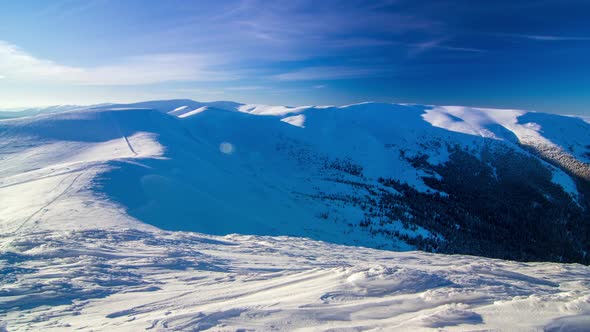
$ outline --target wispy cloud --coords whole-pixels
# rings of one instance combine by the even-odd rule
[[[507,38],[525,39],[537,41],[546,41],[550,42],[555,41],[590,41],[590,36],[583,36],[561,35],[555,35],[533,34],[521,34],[505,33],[500,34],[492,34],[493,36]]]
[[[51,18],[54,22],[66,20],[89,11],[105,2],[105,0],[84,1],[68,0],[59,0],[57,1],[47,2],[45,7],[34,14],[39,19],[44,19]]]
[[[443,50],[460,52],[481,53],[487,52],[483,49],[463,47],[450,46],[444,43],[449,39],[445,38],[443,39],[437,39],[419,43],[409,44],[408,55],[412,56],[416,56],[422,53],[433,50]]]
[[[140,38],[166,44],[181,40],[185,43],[197,45],[201,48],[231,54],[240,58],[274,60],[279,61],[305,59],[312,57],[340,55],[345,56],[360,49],[393,47],[397,45],[394,38],[407,34],[416,32],[428,34],[435,33],[440,29],[441,23],[401,10],[384,10],[398,1],[348,1],[350,2],[300,0],[276,3],[258,0],[244,0],[235,2],[222,2],[218,5],[213,4],[209,15],[177,22],[153,34],[146,34]]]
[[[222,89],[197,88],[177,88],[170,91],[173,93],[166,95],[165,99],[166,98],[186,98],[194,95],[205,96],[211,96],[222,95],[226,92]]]
[[[543,41],[590,41],[590,37],[572,36],[547,35],[514,35],[512,36],[523,38],[534,40]]]
[[[235,86],[227,87],[226,90],[235,91],[247,91],[262,90],[266,90],[271,89],[271,87],[265,86],[261,86],[255,85],[257,86]]]
[[[166,54],[153,54],[129,57],[113,63],[92,67],[71,66],[57,63],[50,60],[38,58],[14,45],[0,40],[0,74],[3,78],[19,81],[48,81],[84,85],[138,85],[177,81],[210,81],[229,80],[238,78],[233,74],[219,70],[215,70],[211,68],[221,64],[220,60],[197,54],[170,53]]]
[[[338,66],[318,66],[316,67],[309,67],[272,76],[272,78],[283,81],[327,80],[375,77],[391,74],[391,70],[381,68]]]

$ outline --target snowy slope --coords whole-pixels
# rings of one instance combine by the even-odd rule
[[[340,223],[317,225],[318,215],[330,211],[324,202],[310,202],[309,197],[316,180],[327,190],[354,195],[356,189],[323,179],[332,175],[325,165],[331,161],[347,158],[346,151],[335,151],[337,144],[322,137],[312,137],[277,119],[253,117],[243,113],[226,111],[214,108],[181,121],[160,113],[139,108],[142,104],[126,110],[116,106],[105,109],[70,112],[4,122],[5,146],[9,156],[2,164],[8,168],[17,167],[13,172],[4,172],[2,194],[7,200],[16,199],[13,192],[35,190],[37,183],[30,178],[40,177],[44,188],[55,192],[59,184],[67,188],[79,174],[90,174],[86,183],[78,181],[81,187],[97,181],[101,186],[90,185],[98,198],[107,198],[129,208],[132,216],[167,229],[194,230],[216,234],[236,232],[261,234],[310,236],[339,243],[372,244],[365,234],[352,231],[343,232]],[[22,216],[7,210],[3,224],[7,231],[29,227],[56,227],[51,212],[42,200],[34,200],[25,209],[17,204],[7,204],[2,208],[22,211]],[[316,169],[308,170],[306,160],[286,159],[284,155],[294,153],[318,155],[322,158],[314,161]],[[22,221],[29,218],[30,212],[40,209],[46,214],[34,223]],[[320,151],[306,150],[310,140],[323,141]],[[344,215],[362,218],[362,213],[352,208],[345,208]],[[224,143],[233,147],[230,154],[224,154],[219,149]],[[386,243],[388,248],[408,248],[404,243]],[[416,181],[416,171],[410,171],[409,180]],[[66,173],[68,178],[52,175]],[[327,132],[313,135],[327,136]],[[142,159],[139,163],[131,162],[135,159]]]
[[[390,179],[409,185],[417,193],[448,195],[426,183],[426,179],[440,179],[441,166],[450,162],[457,147],[484,161],[481,153],[497,146],[515,152],[517,156],[532,158],[522,144],[557,147],[566,150],[586,169],[586,142],[590,142],[590,126],[580,119],[519,111],[368,103],[336,107],[295,107],[246,105],[230,102],[203,103],[187,100],[145,102],[126,105],[100,105],[95,107],[0,122],[1,152],[0,199],[9,203],[0,205],[0,225],[7,232],[21,232],[28,229],[82,228],[99,224],[86,210],[109,208],[109,225],[127,225],[136,219],[159,228],[202,232],[220,235],[237,232],[246,234],[303,236],[330,242],[399,250],[435,248],[444,244],[449,235],[427,223],[414,222],[417,211],[404,201],[394,203],[409,206],[401,215],[382,209],[391,195],[399,195],[401,188],[387,184]],[[541,160],[542,171],[551,174],[540,193],[547,198],[547,204],[560,199],[583,204],[575,179],[568,171]],[[78,216],[74,226],[57,206],[68,206]],[[25,201],[18,195],[22,192],[31,193],[35,199]],[[564,127],[573,128],[567,137],[557,135]],[[464,252],[497,256],[492,253],[453,250],[449,252]]]
[[[0,121],[0,319],[9,330],[85,330],[190,329],[235,330],[246,327],[257,330],[338,329],[428,330],[580,328],[590,326],[589,267],[574,264],[526,263],[408,251],[418,248],[431,251],[468,253],[525,260],[585,261],[587,252],[586,175],[590,150],[590,124],[578,118],[513,110],[497,110],[368,103],[336,107],[295,107],[250,105],[228,102],[200,103],[186,99],[119,105],[102,105]],[[481,197],[512,212],[528,211],[536,224],[502,225],[478,215],[464,223],[453,218],[473,213],[455,199],[481,185],[501,193]],[[521,205],[505,206],[515,192],[522,200]],[[343,246],[339,244],[407,251],[403,253]],[[523,247],[507,238],[493,238],[503,232],[516,237]],[[437,207],[460,213],[442,218]],[[544,224],[543,216],[555,217],[556,224]],[[463,183],[463,178],[482,182]]]

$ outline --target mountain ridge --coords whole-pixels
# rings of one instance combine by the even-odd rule
[[[0,188],[31,185],[54,174],[56,189],[70,182],[56,203],[73,200],[80,211],[116,216],[107,225],[150,225],[170,230],[185,230],[216,234],[295,235],[338,243],[398,250],[422,249],[428,251],[471,254],[520,260],[587,261],[588,217],[588,186],[583,176],[588,166],[586,142],[590,142],[588,124],[575,118],[520,111],[371,103],[333,107],[296,107],[249,105],[231,102],[198,103],[187,99],[126,104],[111,104],[33,117],[0,121],[0,135],[8,139],[3,146],[5,175],[0,181]],[[64,228],[52,214],[56,204],[21,206],[25,212],[2,223],[7,231],[19,224],[19,232],[31,227]],[[569,136],[555,142],[564,126],[571,128]],[[84,229],[89,216],[81,216],[74,227]],[[465,178],[496,195],[490,195],[465,182]],[[29,166],[15,169],[15,161],[27,159]],[[47,151],[61,151],[59,155],[47,158]],[[466,203],[475,194],[477,205]],[[95,226],[101,223],[95,220],[88,223]],[[539,250],[539,240],[546,244]]]

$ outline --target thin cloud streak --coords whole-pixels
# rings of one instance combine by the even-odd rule
[[[526,39],[540,41],[590,41],[590,37],[582,36],[578,36],[556,35],[538,35],[516,34],[501,34],[498,36],[504,36],[508,37]]]
[[[522,36],[522,37],[535,40],[544,41],[590,41],[590,37],[584,37],[562,36],[554,36],[532,35],[524,35],[526,36]]]
[[[272,76],[274,79],[282,81],[295,81],[318,80],[330,80],[347,79],[373,77],[380,77],[390,75],[393,71],[390,69],[358,67],[336,66],[331,67],[329,66],[320,66],[316,67],[309,67]]]
[[[457,47],[446,45],[443,43],[449,39],[447,38],[443,39],[439,39],[418,43],[408,45],[409,48],[408,53],[409,56],[414,57],[422,53],[427,52],[433,50],[443,50],[461,52],[480,53],[484,53],[488,50],[474,48],[462,47]]]
[[[271,87],[263,86],[230,86],[232,87],[227,87],[226,90],[237,91],[248,91],[261,90],[265,90],[272,89]]]

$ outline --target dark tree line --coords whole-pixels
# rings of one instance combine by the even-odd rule
[[[423,155],[410,161],[416,166],[438,173],[441,177],[427,177],[423,180],[432,189],[448,194],[444,195],[420,192],[408,185],[392,179],[380,178],[380,183],[395,190],[401,194],[380,193],[379,208],[389,220],[401,220],[405,223],[413,223],[444,237],[444,241],[434,238],[412,240],[420,249],[451,253],[479,255],[498,258],[529,261],[549,261],[590,263],[590,259],[586,253],[590,251],[590,215],[587,210],[590,205],[583,196],[577,204],[559,185],[552,182],[552,171],[535,157],[499,146],[484,148],[479,159],[459,148],[453,148],[449,162],[441,165],[429,165]],[[371,227],[365,222],[364,227]]]

